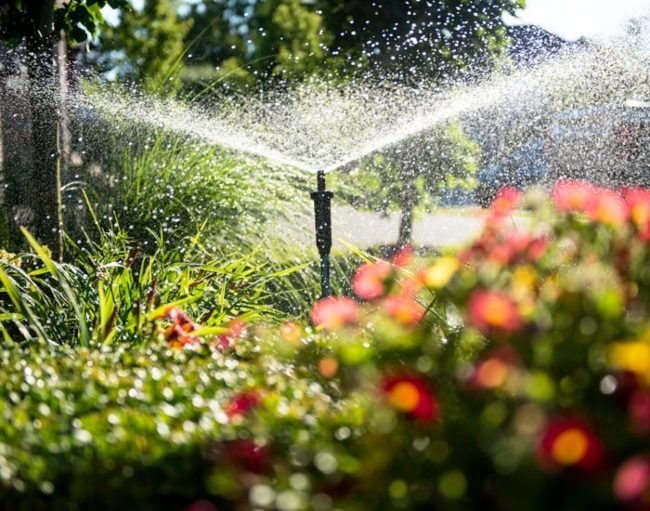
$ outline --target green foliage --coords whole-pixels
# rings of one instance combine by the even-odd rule
[[[35,254],[22,254],[17,265],[15,257],[0,261],[0,326],[6,345],[33,343],[63,345],[141,344],[149,342],[156,334],[149,314],[161,304],[181,303],[209,327],[222,325],[235,317],[248,318],[265,317],[269,319],[283,317],[283,313],[272,307],[270,280],[276,284],[301,269],[300,265],[274,265],[254,257],[254,253],[238,258],[223,259],[208,255],[200,242],[200,232],[191,238],[177,241],[177,248],[166,248],[162,243],[149,249],[149,254],[145,254],[123,233],[109,234],[101,231],[99,243],[86,243],[84,250],[74,246],[75,265],[54,262],[45,250],[25,231]]]
[[[149,92],[164,94],[176,90],[180,85],[177,72],[185,52],[185,39],[192,25],[191,20],[181,21],[177,13],[179,3],[175,0],[146,0],[141,8],[122,11],[119,24],[114,27],[107,27],[102,31],[100,43],[103,51],[109,54],[104,65],[116,66],[120,75],[124,78],[136,82]]]
[[[257,3],[250,26],[255,47],[255,58],[274,57],[270,69],[272,74],[290,78],[298,78],[312,75],[325,64],[326,50],[332,38],[324,28],[322,15],[298,0],[270,0]],[[262,71],[269,68],[269,63],[262,60],[255,67]]]
[[[36,37],[39,29],[36,19],[44,17],[40,12],[44,9],[53,10],[53,12],[45,13],[45,18],[53,18],[53,26],[54,32],[65,31],[69,41],[73,43],[81,43],[95,36],[104,20],[101,10],[104,6],[108,5],[116,9],[129,9],[129,0],[71,0],[66,2],[58,3],[44,1],[37,9],[28,6],[28,2],[21,0],[10,0],[3,3],[3,7],[0,11],[0,39],[16,45],[24,38]]]

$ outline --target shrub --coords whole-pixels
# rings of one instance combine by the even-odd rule
[[[508,509],[648,509],[650,434],[649,251],[650,194],[642,190],[609,191],[581,183],[557,183],[552,203],[535,191],[521,202],[540,221],[516,230],[508,215],[521,200],[517,193],[501,194],[482,235],[463,251],[424,263],[403,251],[390,262],[368,263],[354,276],[353,287],[366,303],[335,297],[318,302],[311,311],[315,328],[289,322],[278,328],[258,323],[225,334],[198,336],[201,326],[175,308],[164,309],[157,318],[157,342],[137,349],[64,352],[7,350],[3,355],[1,441],[3,446],[5,503],[29,502],[33,507],[78,502],[81,507],[94,500],[110,508],[128,502],[171,509]]]

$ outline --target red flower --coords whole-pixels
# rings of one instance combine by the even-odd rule
[[[621,226],[627,221],[628,215],[628,208],[622,197],[615,191],[602,188],[596,189],[593,197],[588,206],[587,212],[590,219],[601,223],[613,226]]]
[[[650,456],[636,456],[626,461],[619,469],[615,477],[614,486],[614,493],[618,499],[628,504],[635,504],[644,505],[643,501],[645,500],[645,506],[638,509],[650,509]]]
[[[512,332],[517,330],[522,327],[523,321],[515,305],[510,298],[503,294],[498,292],[485,290],[477,290],[471,296],[468,305],[468,319],[470,324],[484,333],[488,333],[494,330],[504,332]]]
[[[394,408],[416,420],[427,421],[432,421],[438,419],[439,407],[435,394],[429,389],[425,380],[421,377],[409,376],[396,376],[387,378],[383,381],[383,390],[389,402]]]
[[[384,308],[391,317],[400,323],[407,326],[412,326],[418,323],[423,318],[425,311],[424,307],[411,296],[395,295],[393,296],[389,296],[384,302]]]
[[[632,429],[639,434],[650,434],[650,391],[646,390],[638,390],[633,393],[628,404],[628,411]]]
[[[256,391],[244,391],[234,396],[226,408],[226,415],[231,419],[243,416],[252,409],[258,406],[262,400]]]
[[[604,448],[600,440],[588,424],[583,420],[571,418],[556,418],[548,422],[543,432],[537,453],[538,461],[542,469],[551,470],[558,470],[564,468],[575,468],[588,471],[594,470],[600,467],[604,460]]]
[[[555,184],[552,191],[552,196],[558,210],[564,212],[576,211],[583,212],[589,208],[593,199],[596,189],[592,184],[586,181],[578,180],[558,180]]]
[[[314,325],[330,330],[335,330],[343,326],[354,323],[356,321],[358,310],[358,304],[352,299],[345,297],[328,297],[320,300],[313,305],[311,312],[311,318]]]
[[[241,467],[250,473],[260,474],[264,472],[268,466],[271,450],[268,445],[260,445],[254,441],[249,439],[238,439],[219,444],[212,449],[211,458],[217,463],[222,463],[227,466],[232,466]]]
[[[171,321],[171,324],[162,331],[165,341],[173,347],[181,348],[191,344],[200,342],[200,338],[192,333],[197,329],[197,325],[193,323],[184,311],[178,307],[170,306],[166,306],[163,310],[155,319],[166,319]]]
[[[392,268],[386,261],[379,261],[375,263],[368,263],[364,264],[359,268],[352,281],[352,286],[355,294],[360,298],[364,300],[374,300],[383,296],[386,292],[386,286],[385,282],[392,273]]]
[[[646,241],[650,241],[650,189],[640,188],[622,188],[623,197],[628,207],[630,219],[638,228],[641,238]]]
[[[513,187],[502,187],[499,191],[491,206],[491,213],[497,216],[501,216],[509,214],[520,203],[522,195],[521,191]]]

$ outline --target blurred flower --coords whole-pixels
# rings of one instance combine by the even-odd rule
[[[499,191],[491,206],[491,212],[493,215],[500,216],[509,214],[513,209],[517,207],[521,200],[522,196],[522,192],[514,187],[502,187]]]
[[[231,419],[235,417],[242,416],[252,409],[259,405],[261,402],[261,397],[257,391],[250,390],[239,393],[235,395],[227,406],[225,411],[227,416]]]
[[[172,306],[167,306],[154,318],[158,320],[167,319],[172,323],[161,332],[163,337],[168,344],[173,347],[180,348],[200,342],[200,338],[192,333],[197,329],[197,325],[193,323],[184,311],[178,307]]]
[[[643,389],[639,389],[631,395],[628,405],[628,411],[632,428],[636,432],[640,434],[650,434],[650,391]]]
[[[590,219],[598,222],[612,226],[620,226],[624,225],[628,217],[628,208],[622,197],[617,192],[607,189],[599,188],[595,190],[593,199],[590,201],[587,212]]]
[[[573,467],[585,470],[593,470],[599,468],[604,460],[604,448],[600,440],[586,422],[580,419],[568,418],[555,418],[547,423],[542,435],[537,454],[540,465],[543,469],[550,470]]]
[[[436,259],[425,271],[423,275],[423,281],[426,286],[432,289],[442,289],[449,283],[460,267],[460,263],[457,258],[450,256],[444,256]]]
[[[623,197],[628,207],[630,219],[635,224],[639,231],[641,238],[646,241],[650,241],[650,189],[642,188],[622,188]]]
[[[229,348],[239,339],[245,334],[247,325],[246,326],[246,322],[240,319],[233,319],[228,325],[228,332],[217,337],[217,347],[222,350],[225,350]]]
[[[293,344],[297,343],[301,339],[303,335],[303,331],[301,327],[296,323],[291,321],[287,321],[282,324],[280,328],[280,335],[283,340],[289,342]]]
[[[355,295],[364,300],[374,300],[383,296],[386,292],[386,281],[390,276],[392,272],[391,266],[386,262],[381,260],[374,263],[367,263],[362,265],[352,279],[352,285]]]
[[[494,389],[503,387],[514,373],[518,371],[518,359],[515,351],[508,347],[500,347],[493,350],[480,362],[476,366],[470,377],[470,382],[473,387],[480,389]]]
[[[383,383],[383,389],[391,406],[417,420],[429,421],[436,420],[439,412],[439,408],[436,397],[428,387],[426,382],[422,377],[408,376],[397,376],[386,378]]]
[[[615,343],[610,347],[609,356],[610,365],[615,369],[634,373],[641,382],[650,385],[650,336],[647,332],[641,339],[633,341]]]
[[[402,248],[393,256],[392,261],[393,266],[400,268],[404,268],[409,265],[412,259],[414,253],[414,249],[411,245],[407,245]]]
[[[388,315],[400,323],[407,326],[412,326],[418,323],[423,318],[425,311],[424,307],[420,303],[410,296],[394,295],[386,298],[383,305]]]
[[[641,509],[650,509],[650,456],[636,456],[626,461],[619,469],[616,474],[614,482],[614,492],[617,498],[622,501],[629,504],[645,504],[646,507]]]
[[[573,211],[584,212],[588,210],[593,200],[596,189],[592,184],[586,181],[578,180],[567,180],[561,179],[556,182],[552,191],[552,196],[558,210],[562,212],[568,212]]]
[[[264,472],[268,465],[271,451],[268,445],[261,445],[250,439],[239,439],[217,444],[211,450],[210,457],[215,463],[241,467],[249,472],[257,474]]]
[[[468,318],[470,324],[484,333],[494,330],[505,332],[512,332],[521,328],[523,321],[518,311],[516,306],[509,297],[499,292],[484,290],[477,290],[471,294],[467,308]]]
[[[422,288],[422,283],[421,278],[417,277],[407,277],[399,282],[399,286],[397,292],[402,295],[407,296],[414,296],[418,294]]]
[[[329,379],[337,374],[339,365],[337,360],[331,357],[325,357],[319,361],[318,368],[320,374],[324,377]]]
[[[311,318],[314,325],[324,329],[333,330],[339,329],[343,326],[354,323],[356,321],[359,305],[352,299],[345,297],[328,297],[320,300],[313,305],[311,312]]]

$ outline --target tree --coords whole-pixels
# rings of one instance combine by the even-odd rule
[[[480,149],[478,145],[467,137],[458,123],[452,123],[446,126],[437,128],[411,140],[409,144],[398,148],[393,148],[373,157],[357,170],[362,192],[361,205],[376,208],[378,203],[384,212],[394,209],[401,210],[398,245],[403,246],[412,242],[415,207],[426,198],[434,197],[445,188],[470,187],[473,183],[475,173],[478,168]]]
[[[181,20],[178,14],[178,0],[144,0],[142,8],[128,10],[122,13],[119,23],[113,27],[106,27],[101,34],[102,61],[105,66],[116,67],[121,78],[136,82],[150,93],[163,93],[179,89],[180,84],[177,72],[182,64],[182,59],[185,49],[185,41],[192,25],[192,20]]]
[[[24,44],[27,51],[26,65],[30,82],[29,99],[32,124],[32,146],[33,158],[31,207],[34,217],[33,228],[38,239],[50,248],[56,259],[61,258],[63,253],[62,232],[61,184],[58,113],[60,95],[56,78],[56,67],[54,59],[54,43],[63,34],[72,42],[82,42],[95,33],[102,20],[101,8],[108,4],[115,8],[128,6],[126,0],[16,0],[3,0],[0,4],[0,41],[13,46]]]
[[[316,0],[317,8],[323,11],[325,27],[335,36],[332,46],[345,55],[354,65],[360,58],[369,61],[383,70],[392,69],[399,73],[416,70],[421,75],[442,78],[468,70],[470,66],[476,71],[481,71],[489,67],[494,58],[504,50],[508,42],[507,34],[502,17],[505,12],[514,14],[517,9],[525,7],[525,0],[444,0],[436,2],[416,0]]]
[[[255,50],[255,58],[260,64],[256,66],[259,71],[286,78],[303,78],[313,74],[325,67],[328,47],[334,37],[324,29],[322,15],[314,9],[305,5],[299,0],[266,0],[257,3],[250,25],[251,35]]]

